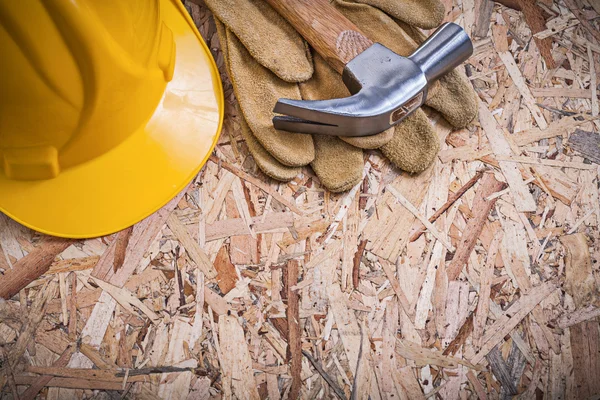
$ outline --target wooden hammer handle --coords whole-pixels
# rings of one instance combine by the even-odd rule
[[[342,73],[346,64],[373,44],[359,29],[326,0],[267,0],[267,2],[287,20],[336,71]]]

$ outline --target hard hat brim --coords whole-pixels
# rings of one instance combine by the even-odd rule
[[[150,120],[119,145],[98,158],[63,171],[54,179],[34,181],[10,180],[0,172],[0,211],[22,224],[40,232],[56,236],[74,238],[87,238],[107,235],[121,230],[138,222],[159,209],[183,189],[196,175],[206,162],[218,140],[223,121],[224,108],[223,91],[216,65],[208,49],[182,4],[177,0],[161,0],[161,13],[163,21],[172,30],[176,46],[176,60],[173,78],[167,85],[164,95]]]

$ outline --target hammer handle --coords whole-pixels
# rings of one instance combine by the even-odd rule
[[[330,4],[328,0],[267,0],[267,2],[287,20],[334,69],[341,74],[346,64],[373,44],[356,26]]]

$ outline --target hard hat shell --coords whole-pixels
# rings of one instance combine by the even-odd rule
[[[193,178],[208,158],[218,139],[223,119],[223,93],[218,71],[209,51],[179,0],[22,0],[0,2],[0,124],[0,210],[26,226],[51,235],[76,238],[93,237],[113,233],[139,221],[163,206]]]

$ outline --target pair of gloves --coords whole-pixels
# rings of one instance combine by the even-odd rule
[[[420,173],[433,162],[439,150],[439,142],[436,132],[423,111],[419,109],[399,124],[379,134],[363,137],[340,137],[291,133],[274,129],[272,122],[274,106],[279,98],[317,100],[345,97],[350,95],[339,74],[330,67],[321,56],[311,50],[300,34],[264,0],[204,0],[208,7],[213,12],[227,68],[243,117],[242,134],[259,168],[267,175],[279,181],[290,181],[300,172],[302,167],[310,164],[322,184],[332,192],[347,191],[361,181],[364,164],[363,149],[378,149],[397,167],[410,173]],[[444,18],[444,6],[437,0],[332,0],[331,4],[374,42],[379,42],[401,56],[409,56],[425,38],[418,28],[429,29],[437,27]],[[454,128],[463,128],[473,121],[477,113],[477,99],[472,87],[462,73],[454,69],[430,88],[426,105],[438,111]]]

